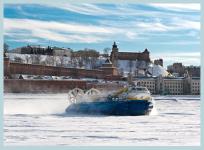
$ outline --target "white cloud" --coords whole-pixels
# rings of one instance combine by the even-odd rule
[[[98,24],[93,24],[87,23],[85,24],[70,22],[45,21],[28,19],[11,19],[5,18],[4,20],[5,34],[11,38],[19,37],[26,38],[32,37],[33,38],[40,38],[45,40],[49,40],[61,42],[73,42],[78,43],[82,42],[89,43],[95,43],[110,40],[116,40],[120,39],[127,41],[141,39],[151,37],[150,33],[151,34],[157,33],[162,33],[167,35],[171,33],[171,35],[176,34],[179,36],[176,32],[170,32],[172,31],[181,31],[194,30],[191,35],[198,36],[198,30],[200,30],[200,22],[189,14],[177,13],[170,13],[159,11],[145,10],[139,9],[137,10],[129,4],[125,5],[123,4],[110,6],[114,8],[113,9],[95,4],[88,4],[84,3],[78,4],[63,3],[58,3],[54,6],[52,2],[48,6],[56,7],[78,13],[84,14],[95,15],[95,16],[104,15],[105,19],[97,18]],[[180,8],[180,10],[184,10],[191,9],[198,10],[199,5],[195,5],[185,4],[185,6],[178,4],[174,5],[170,4],[162,5],[164,4],[152,4],[153,7],[165,7],[174,8],[172,7]],[[177,43],[185,45],[186,41],[175,42]],[[176,44],[174,43],[164,42],[160,44]],[[106,18],[106,17],[112,15],[115,19]],[[190,41],[189,44],[199,44],[192,41]],[[23,30],[25,32],[15,32]],[[182,36],[187,36],[188,32]],[[199,37],[195,38],[199,40]]]
[[[196,66],[199,66],[200,64],[200,52],[185,52],[187,53],[181,52],[175,52],[177,53],[169,52],[162,52],[158,53],[152,53],[151,55],[151,59],[157,59],[162,58],[164,60],[164,64],[166,68],[167,66],[172,64],[176,62],[180,62],[184,64],[185,65],[192,65],[192,64]]]
[[[142,29],[140,30],[153,31],[167,31],[171,28],[161,23],[157,22],[153,23],[148,23],[140,22],[136,24],[138,25],[137,26],[140,28]]]
[[[165,41],[151,42],[147,43],[149,44],[156,45],[199,45],[200,43],[200,41],[198,40],[194,41],[196,40],[192,41],[191,39],[191,41],[187,40],[184,41],[180,40],[169,41],[171,40],[167,41],[163,42]]]
[[[175,13],[164,11],[167,10],[173,10],[181,12],[199,12],[200,8],[200,4],[194,3],[184,3],[186,4],[180,3],[157,3],[149,4],[150,7],[162,8],[161,11],[157,11],[150,9],[148,10],[136,9],[132,7],[132,4],[116,4],[111,6],[111,8],[103,6],[101,6],[98,4],[82,3],[78,4],[62,3],[52,3],[45,5],[49,7],[54,7],[56,8],[74,12],[75,13],[76,13],[93,16],[111,16],[109,15],[115,16],[119,16],[125,18],[128,16],[135,16],[141,17],[141,16],[145,17],[160,18],[167,18],[167,19],[174,16],[184,17],[189,15],[190,14],[179,13],[175,14]]]
[[[185,52],[187,53],[183,52],[174,53],[168,52],[164,52],[162,53],[155,53],[154,52],[153,57],[158,57],[162,55],[162,57],[172,57],[170,58],[175,57],[194,57],[199,58],[200,56],[200,52]]]
[[[177,19],[173,19],[172,22],[173,26],[178,29],[189,29],[200,30],[200,22],[196,21],[187,20],[176,18]]]
[[[152,6],[165,9],[169,10],[180,11],[199,11],[200,9],[200,4],[198,3],[184,3],[186,4],[182,3],[151,3],[153,4],[149,4]]]
[[[105,9],[103,9],[97,6],[97,5],[85,3],[78,4],[64,3],[59,3],[55,4],[51,3],[46,6],[49,6],[54,7],[70,11],[77,13],[88,15],[104,15],[108,13],[109,13],[111,12]]]
[[[115,32],[116,30],[118,33],[118,29],[110,28],[106,27],[102,27],[94,25],[84,25],[73,23],[63,23],[52,21],[45,21],[26,19],[4,19],[5,28],[3,28],[7,31],[14,29],[30,30],[41,29],[54,30],[66,32],[88,33],[111,34]]]
[[[95,43],[107,40],[105,37],[107,37],[117,33],[121,33],[125,32],[121,30],[120,29],[102,26],[92,25],[87,25],[72,23],[63,23],[52,21],[42,21],[38,20],[22,19],[4,19],[4,25],[5,35],[9,36],[10,35],[14,37],[13,34],[17,36],[24,36],[26,39],[25,35],[27,34],[27,38],[33,37],[42,39],[55,41],[62,42],[73,42],[80,43],[78,42],[91,43]],[[16,34],[16,31],[20,31],[23,30],[23,33],[17,32]],[[27,31],[26,33],[24,32]]]
[[[136,34],[136,33],[128,31],[126,34],[126,36],[130,39],[135,39],[137,35]]]
[[[153,22],[137,22],[135,23],[137,27],[138,27],[142,30],[147,31],[158,31],[163,32],[170,31],[174,31],[179,30],[177,31],[186,30],[200,30],[200,22],[196,21],[187,20],[179,18],[172,18],[174,19],[169,19],[169,23]]]
[[[20,38],[20,37],[16,39],[7,39],[7,41],[14,42],[20,42],[33,43],[40,43],[42,42],[37,39],[27,38]]]
[[[104,25],[97,25],[73,23],[67,22],[45,21],[38,20],[24,19],[11,19],[5,18],[4,21],[4,31],[5,31],[4,35],[8,36],[15,39],[15,37],[19,37],[30,38],[30,37],[61,42],[84,43],[96,43],[104,41],[111,39],[111,40],[120,37],[126,37],[127,40],[132,40],[138,38],[137,35],[137,30],[133,29],[128,30],[126,27],[112,27]]]

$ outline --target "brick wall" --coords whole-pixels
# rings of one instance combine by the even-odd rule
[[[28,64],[14,63],[10,63],[9,65],[9,69],[6,70],[9,70],[10,74],[23,74],[38,75],[42,75],[59,76],[65,76],[80,77],[100,78],[102,78],[107,75],[105,73],[103,70],[92,69],[94,70],[81,69],[73,68],[66,68],[60,67],[48,66],[38,65]],[[8,65],[4,66],[7,67]]]
[[[27,80],[5,79],[4,82],[4,92],[7,93],[39,93],[43,92],[58,93],[65,93],[69,91],[71,89],[73,89],[77,87],[82,89],[86,89],[87,87],[86,81],[74,80]]]
[[[117,90],[123,87],[122,85],[115,83],[87,83],[86,81],[76,80],[29,80],[9,79],[5,79],[4,82],[4,93],[66,93],[70,90],[75,88],[79,88],[85,90],[92,89],[90,88],[95,88],[101,91],[112,91]]]

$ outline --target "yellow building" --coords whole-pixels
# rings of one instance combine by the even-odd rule
[[[172,78],[170,79],[164,79],[164,92],[167,94],[177,95],[181,95],[184,94],[184,79],[182,78],[178,79],[180,78]]]
[[[136,80],[138,86],[142,86],[147,87],[149,91],[153,94],[156,94],[156,82],[155,78],[138,78],[137,82]]]
[[[147,87],[149,91],[153,94],[160,94],[179,95],[199,95],[200,93],[200,78],[198,77],[164,77],[158,76],[160,77],[145,77],[135,78],[134,80],[138,86],[142,86]]]
[[[191,80],[190,86],[191,88],[190,87],[191,91],[191,94],[194,95],[199,95],[200,93],[200,78],[193,77]]]

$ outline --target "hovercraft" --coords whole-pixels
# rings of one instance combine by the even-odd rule
[[[79,89],[72,90],[69,94],[69,98],[71,101],[71,105],[70,105],[66,108],[66,112],[69,113],[85,114],[98,115],[111,115],[126,116],[130,116],[147,115],[150,113],[153,108],[153,99],[150,94],[149,90],[145,87],[132,86],[130,87],[126,87],[105,97],[98,90],[94,89],[92,89],[88,91],[84,94],[83,90]],[[77,100],[77,98],[82,100]],[[87,99],[85,100],[83,102],[83,99]]]

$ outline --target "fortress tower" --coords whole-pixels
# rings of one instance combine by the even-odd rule
[[[102,63],[102,67],[99,69],[103,70],[105,75],[110,75],[117,76],[118,74],[117,68],[115,67],[114,66],[110,60],[108,58],[103,65]]]
[[[114,42],[112,46],[112,50],[111,54],[110,59],[114,66],[117,66],[118,56],[118,48],[116,44],[116,42]]]

